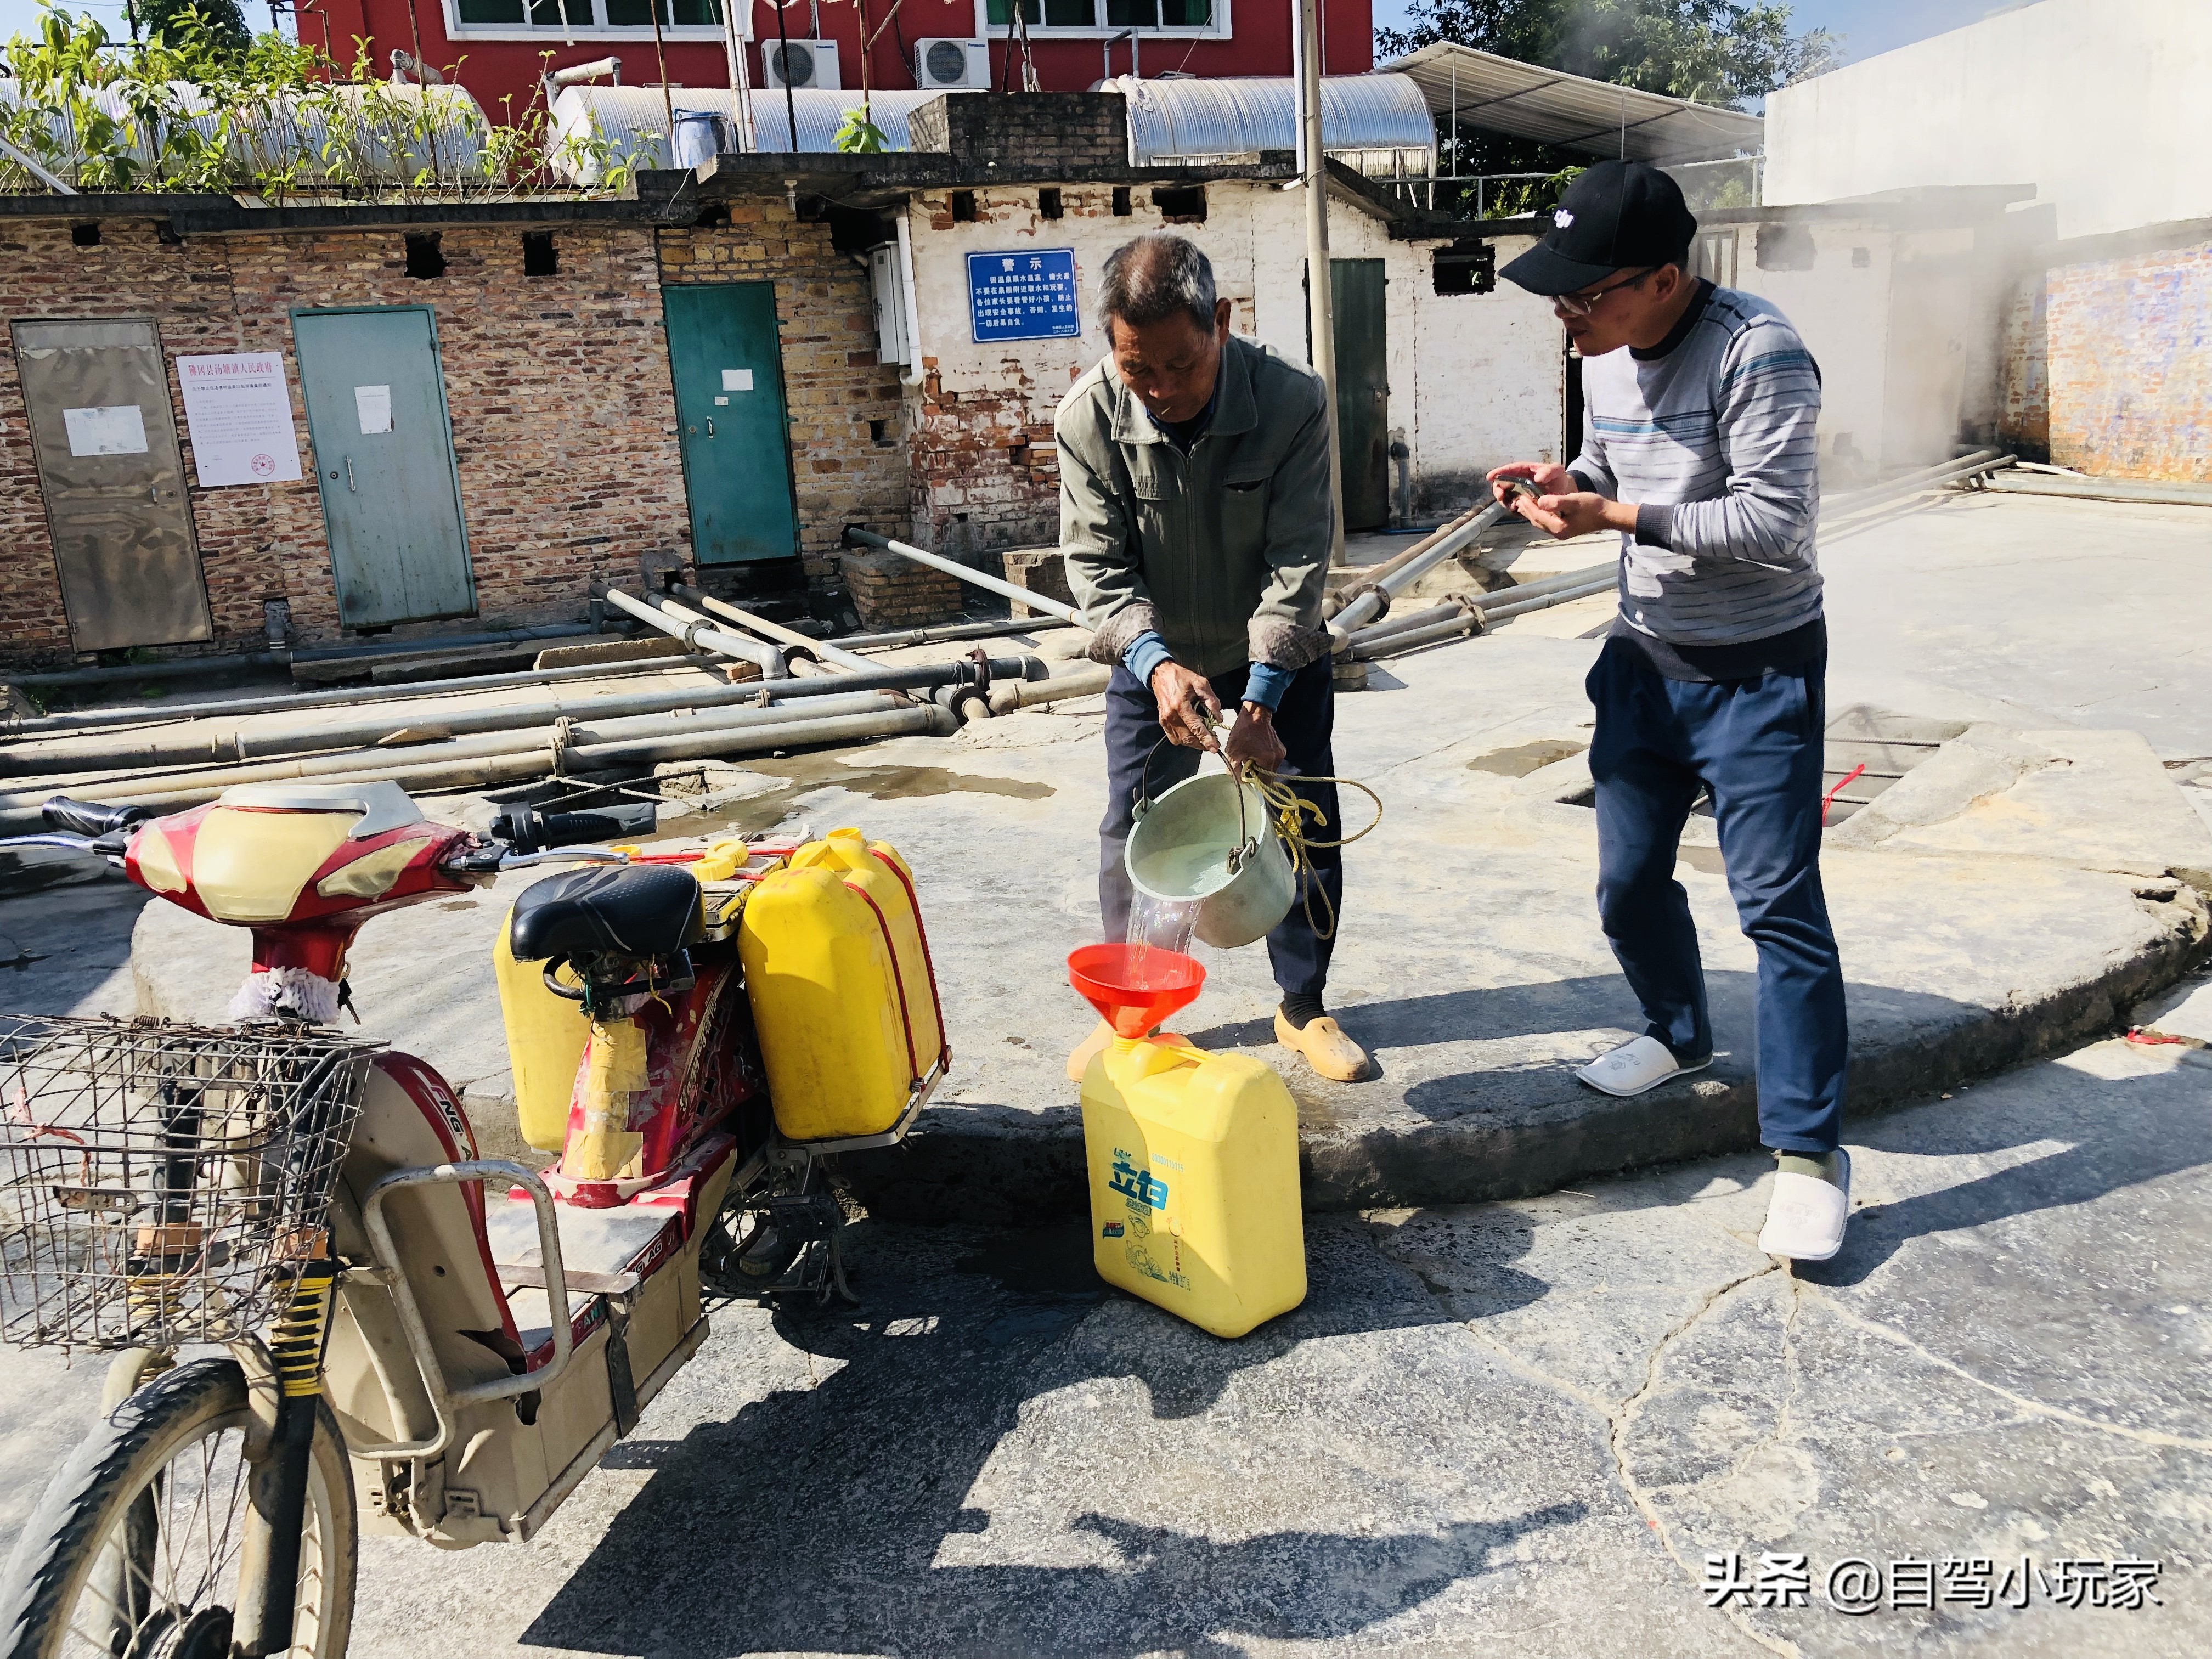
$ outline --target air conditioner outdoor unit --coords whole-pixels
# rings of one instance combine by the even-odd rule
[[[787,85],[794,88],[841,90],[837,45],[834,40],[807,39],[785,41],[769,40],[761,44],[765,86],[779,89]]]
[[[979,39],[921,38],[915,45],[916,85],[926,90],[969,88],[988,89],[992,82],[988,41]]]

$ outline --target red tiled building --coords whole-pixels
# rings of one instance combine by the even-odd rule
[[[723,88],[731,82],[720,0],[298,0],[301,38],[349,64],[364,40],[379,75],[388,73],[394,49],[416,55],[470,89],[495,119],[522,115],[544,72],[613,55],[622,59],[623,83]],[[1032,60],[1042,90],[1075,91],[1134,67],[1148,77],[1176,70],[1204,76],[1285,76],[1292,73],[1296,0],[1024,0]],[[866,0],[869,84],[880,89],[914,88],[922,41],[986,41],[992,86],[1007,85],[1007,38],[1013,0],[904,0],[885,23],[893,0]],[[854,0],[790,0],[781,19],[786,36],[836,41],[839,83],[860,88],[861,9]],[[1370,0],[1322,0],[1324,72],[1339,76],[1368,70],[1373,61]],[[777,42],[778,10],[769,0],[738,0],[750,8],[748,72],[756,88],[765,85],[761,50]],[[652,9],[659,8],[665,76],[657,62]]]

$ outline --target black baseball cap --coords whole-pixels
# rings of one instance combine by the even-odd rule
[[[1529,292],[1548,297],[1587,289],[1618,270],[1680,263],[1686,258],[1698,225],[1676,182],[1662,170],[1642,161],[1604,161],[1588,168],[1566,188],[1553,215],[1553,227],[1535,246],[1505,265],[1501,274]]]

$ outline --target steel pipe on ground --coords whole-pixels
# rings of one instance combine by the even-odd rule
[[[848,526],[843,535],[848,543],[892,552],[952,575],[960,580],[1060,617],[1074,625],[1082,626],[1080,611],[1075,607],[968,568],[957,562],[891,538],[854,526]]]
[[[767,688],[766,682],[665,686],[587,698],[562,697],[557,694],[494,708],[434,714],[411,720],[386,718],[262,732],[222,731],[204,733],[160,732],[98,745],[0,750],[0,775],[46,774],[58,770],[132,769],[194,763],[228,764],[277,757],[375,745],[410,727],[435,727],[447,738],[542,726],[561,718],[599,720],[664,713],[675,709],[758,703]]]
[[[703,654],[648,659],[630,662],[538,670],[362,688],[339,688],[320,692],[286,692],[176,705],[145,704],[90,709],[27,718],[0,726],[0,740],[38,739],[122,726],[166,725],[191,720],[420,700],[537,684],[611,678],[708,665],[720,659]]]
[[[1980,455],[1936,467],[1886,483],[1822,500],[1821,510],[1824,520],[1845,520],[1856,514],[2014,465],[2014,456],[1984,451]]]
[[[1370,644],[1399,633],[1452,619],[1455,615],[1470,605],[1487,615],[1498,615],[1501,606],[1572,589],[1581,594],[1593,584],[1616,580],[1617,562],[1609,561],[1576,570],[1494,590],[1486,593],[1471,593],[1442,605],[1401,617],[1392,617],[1361,629],[1350,637],[1354,646]]]
[[[1010,714],[1018,709],[1096,695],[1103,691],[1110,680],[1112,670],[1104,665],[1084,665],[1075,667],[1073,672],[1044,679],[994,688],[990,695],[990,708],[994,714]]]
[[[678,598],[732,622],[790,651],[808,653],[823,662],[855,672],[869,672],[878,665],[835,644],[813,638],[724,601],[689,585],[677,584],[670,590]]]
[[[1376,584],[1386,594],[1395,595],[1442,562],[1471,544],[1482,532],[1498,522],[1506,514],[1502,503],[1493,503],[1447,532],[1435,537],[1424,550],[1379,580]],[[1343,638],[1374,619],[1384,602],[1370,591],[1360,594],[1328,623],[1331,633]]]
[[[1059,617],[1040,616],[1032,617],[942,625],[905,631],[843,635],[836,643],[854,651],[905,648],[940,642],[1020,635],[1076,625]]]
[[[99,780],[97,789],[112,797],[119,788],[161,791],[352,775],[382,768],[439,764],[544,750],[555,744],[559,728],[548,725],[438,742],[407,750],[351,749],[342,752],[200,771]],[[562,744],[570,748],[667,736],[720,732],[882,712],[896,707],[890,692],[862,691],[839,697],[817,699],[802,709],[780,707],[719,708],[696,714],[663,712],[630,718],[571,724]],[[37,784],[0,795],[0,811],[35,805],[61,785],[60,779],[41,779]]]
[[[401,767],[379,767],[315,776],[323,784],[392,781],[415,793],[441,793],[526,781],[562,770],[593,771],[667,761],[722,757],[899,735],[948,735],[958,727],[956,716],[933,704],[882,712],[775,723],[689,736],[574,746],[557,757],[551,743],[525,752],[469,760],[428,762]],[[114,792],[112,803],[145,805],[170,813],[214,799],[238,779],[227,777],[199,786]],[[0,807],[0,832],[15,825],[39,823],[37,808]]]
[[[334,647],[312,648],[283,653],[264,652],[173,659],[149,664],[9,675],[9,684],[54,687],[101,684],[240,671],[249,668],[406,654],[587,635],[600,631],[589,623],[573,623],[443,637],[373,641]]]
[[[1370,660],[1460,637],[1511,617],[1610,591],[1617,586],[1611,574],[1578,588],[1568,588],[1506,603],[1494,607],[1475,607],[1456,620],[1447,620],[1398,633],[1355,646],[1352,653],[1356,659]]]
[[[594,582],[592,593],[655,628],[684,641],[688,649],[706,648],[759,665],[766,678],[779,679],[788,677],[783,652],[777,647],[693,623],[678,622],[673,616],[606,584]]]

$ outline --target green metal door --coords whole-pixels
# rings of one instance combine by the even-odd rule
[[[766,282],[665,287],[664,290],[667,336],[696,563],[702,566],[794,557],[799,549],[774,286]]]
[[[1385,264],[1382,259],[1339,259],[1331,261],[1339,437],[1344,490],[1343,517],[1347,531],[1386,526],[1390,517]]]
[[[426,306],[293,313],[301,378],[329,539],[342,624],[354,629],[474,613],[476,606],[450,424],[432,310]]]

